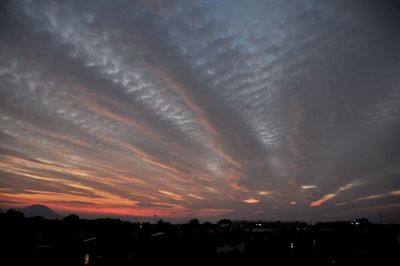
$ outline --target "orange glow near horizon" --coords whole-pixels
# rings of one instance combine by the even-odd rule
[[[107,204],[84,202],[78,202],[73,200],[69,201],[68,200],[60,201],[59,199],[59,195],[54,195],[36,194],[33,198],[25,194],[21,195],[6,195],[2,193],[0,196],[0,200],[19,202],[19,203],[8,204],[8,208],[20,208],[25,207],[28,205],[39,204],[47,206],[61,214],[69,213],[84,214],[103,216],[143,217],[151,217],[155,215],[162,217],[177,218],[188,217],[194,215],[200,217],[211,217],[225,214],[234,211],[230,209],[220,209],[206,208],[193,211],[186,208],[180,205],[174,204],[168,204],[160,203],[161,207],[154,207],[150,208],[131,205],[115,205],[111,202]],[[64,199],[68,197],[63,196]]]

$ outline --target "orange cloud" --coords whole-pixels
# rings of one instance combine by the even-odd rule
[[[120,144],[120,146],[129,150],[134,153],[138,156],[144,161],[159,168],[161,168],[165,170],[171,171],[176,173],[178,170],[170,166],[157,161],[153,159],[150,155],[143,151],[133,146],[126,143],[124,144]]]
[[[336,197],[342,192],[353,188],[357,186],[363,185],[363,183],[357,181],[345,185],[336,190],[334,193],[331,193],[326,195],[322,198],[318,200],[311,203],[310,206],[312,207],[319,206],[327,201],[328,201]]]
[[[242,201],[249,204],[254,204],[259,202],[259,200],[253,198],[249,198]]]
[[[201,126],[209,136],[209,143],[213,148],[216,153],[226,161],[233,166],[239,169],[243,168],[240,162],[239,162],[221,148],[220,142],[218,140],[218,133],[214,126],[210,122],[209,116],[205,112],[199,105],[199,104],[192,100],[190,96],[186,91],[185,87],[172,77],[169,71],[159,66],[154,66],[150,66],[150,67],[157,77],[163,81],[165,85],[174,91],[180,98],[185,105],[192,113],[195,117],[197,124]]]
[[[336,197],[338,195],[331,193],[333,194],[328,194],[324,196],[320,199],[311,203],[310,206],[312,207],[319,206],[327,201],[332,199]]]
[[[200,196],[194,194],[188,193],[190,194],[186,194],[187,196],[200,200],[204,200],[204,198]]]
[[[157,191],[165,195],[166,195],[171,198],[177,200],[183,200],[183,197],[182,196],[175,193],[174,193],[167,191],[163,190],[159,190]]]

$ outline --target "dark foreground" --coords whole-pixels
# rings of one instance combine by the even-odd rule
[[[172,265],[324,265],[400,265],[400,225],[389,225],[371,224],[365,219],[349,222],[321,223],[311,226],[305,223],[295,222],[291,223],[277,222],[272,223],[262,222],[233,222],[222,220],[216,224],[206,223],[201,224],[195,219],[180,225],[174,225],[160,221],[155,224],[125,222],[115,219],[84,220],[75,215],[71,215],[61,220],[47,220],[39,217],[27,218],[21,213],[12,210],[0,214],[1,238],[1,251],[0,264],[5,266],[10,265],[106,265],[114,266],[123,265],[151,265],[155,264]]]

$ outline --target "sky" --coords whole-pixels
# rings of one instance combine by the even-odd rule
[[[7,0],[0,3],[0,206],[4,208],[43,204],[60,213],[75,213],[87,215],[174,219],[196,218],[214,220],[222,218],[257,220],[300,220],[311,221],[350,219],[364,217],[379,223],[381,212],[385,222],[400,222],[400,6],[393,1],[241,1],[237,0],[221,1],[61,1]]]

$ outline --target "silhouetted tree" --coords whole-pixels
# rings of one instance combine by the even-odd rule
[[[78,215],[74,214],[71,214],[63,218],[63,221],[65,222],[72,223],[77,222],[81,219],[80,218]]]
[[[217,224],[218,225],[231,225],[232,223],[232,221],[228,219],[222,219],[218,221]]]
[[[196,227],[197,226],[200,224],[198,219],[194,218],[194,219],[189,220],[189,225]]]
[[[13,209],[9,209],[6,214],[7,214],[8,217],[13,220],[23,220],[25,217],[24,213],[20,212],[21,211],[17,211]]]

